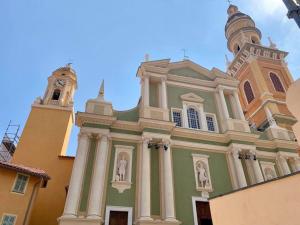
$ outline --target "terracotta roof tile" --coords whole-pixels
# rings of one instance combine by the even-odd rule
[[[20,164],[16,164],[9,162],[4,162],[0,161],[0,167],[12,170],[23,173],[34,176],[39,177],[45,180],[49,180],[50,178],[47,173],[43,170],[36,168],[28,167]]]

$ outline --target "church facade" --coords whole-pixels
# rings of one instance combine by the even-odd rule
[[[209,206],[209,198],[217,196],[293,173],[300,170],[300,158],[296,151],[299,147],[292,130],[297,120],[289,111],[286,104],[286,92],[293,80],[285,61],[287,53],[278,49],[270,39],[270,47],[261,44],[261,32],[251,17],[239,11],[235,5],[228,7],[228,20],[225,27],[228,48],[234,55],[233,61],[228,63],[226,73],[214,67],[210,70],[189,60],[174,62],[168,59],[142,62],[137,70],[137,77],[140,81],[141,96],[136,107],[126,111],[118,111],[113,108],[113,104],[105,99],[103,82],[96,98],[89,99],[86,103],[84,112],[78,112],[73,117],[73,96],[77,86],[76,72],[69,65],[55,70],[48,79],[48,86],[43,98],[38,98],[34,103],[15,155],[12,162],[44,169],[51,178],[46,188],[39,191],[29,225],[96,225],[103,224],[107,225],[194,224],[208,225],[213,223]],[[66,156],[66,150],[71,129],[73,122],[81,129],[78,136],[78,146],[75,158]]]
[[[300,159],[296,151],[298,145],[293,134],[291,127],[296,121],[287,108],[285,101],[286,90],[293,81],[284,60],[287,53],[277,49],[273,42],[269,47],[261,45],[261,33],[250,16],[238,11],[236,6],[231,5],[228,10],[228,20],[225,28],[229,49],[234,55],[234,62],[229,62],[227,74],[216,68],[209,70],[189,60],[172,62],[168,59],[142,62],[137,71],[137,76],[141,84],[141,96],[136,108],[126,111],[115,111],[111,103],[105,100],[103,83],[97,98],[88,100],[84,112],[76,113],[76,125],[80,127],[77,153],[74,163],[64,211],[59,220],[60,225],[83,224],[139,224],[143,225],[156,224],[212,224],[209,208],[209,198],[289,174],[300,170]]]

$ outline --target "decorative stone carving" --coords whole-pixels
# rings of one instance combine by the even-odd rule
[[[260,161],[261,166],[263,174],[265,181],[271,180],[277,178],[277,176],[275,168],[275,163],[271,162]]]
[[[194,167],[195,179],[196,183],[196,187],[197,191],[201,191],[204,193],[202,194],[208,195],[208,192],[212,192],[213,191],[212,186],[208,161],[209,156],[200,154],[192,154]]]
[[[114,167],[112,181],[112,187],[116,188],[117,189],[119,193],[123,193],[125,189],[130,189],[131,187],[131,181],[132,161],[132,152],[134,148],[133,146],[115,145],[115,152]]]

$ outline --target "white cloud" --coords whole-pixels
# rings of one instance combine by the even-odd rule
[[[252,15],[258,19],[264,19],[275,16],[279,14],[286,14],[287,10],[282,0],[250,0],[244,2],[244,7],[245,7],[250,11]]]

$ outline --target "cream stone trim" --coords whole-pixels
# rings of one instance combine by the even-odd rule
[[[17,173],[12,187],[11,189],[11,193],[13,194],[20,195],[25,195],[27,189],[28,183],[29,185],[30,176],[26,174],[22,173]],[[16,192],[15,193],[14,188],[17,182],[19,174],[20,175],[22,175],[27,177],[28,178],[25,185],[24,190],[23,192],[19,193],[20,192]]]
[[[206,192],[212,192],[213,190],[211,177],[210,173],[209,162],[208,163],[209,156],[207,155],[201,154],[197,154],[193,153],[192,155],[193,161],[193,165],[195,178],[196,188],[197,191]],[[200,187],[199,184],[198,176],[197,172],[196,163],[198,162],[200,161],[205,164],[207,171],[206,170],[209,183],[209,186],[207,187]]]
[[[134,148],[133,146],[121,145],[115,145],[115,154],[114,163],[113,174],[111,184],[112,182],[112,187],[117,189],[119,193],[123,193],[125,191],[123,190],[129,189],[131,188],[132,168],[132,162],[133,158],[132,156]],[[127,170],[127,174],[125,174],[126,179],[123,181],[118,181],[116,174],[117,174],[118,158],[118,157],[120,153],[125,153],[127,154],[129,158],[127,159],[128,161],[126,166]]]
[[[6,216],[14,217],[15,219],[13,224],[11,225],[15,225],[17,220],[17,216],[18,217],[16,214],[6,213],[4,212],[2,215],[1,221],[1,225],[3,224],[4,218]]]
[[[46,105],[34,103],[31,106],[34,108],[43,108],[57,110],[68,111],[72,111],[73,113],[74,109],[72,106],[64,106],[52,105],[48,105],[44,104]]]
[[[203,197],[198,197],[192,196],[192,203],[193,211],[194,225],[198,225],[199,224],[198,221],[197,211],[196,204],[197,201],[206,202],[208,202],[208,199]]]
[[[266,168],[268,168],[272,170],[275,176],[276,177],[271,178],[273,179],[278,177],[277,172],[276,174],[275,166],[276,164],[272,162],[260,161],[260,163],[263,175],[265,181],[269,180],[271,180],[267,178],[265,171]]]
[[[128,218],[127,223],[128,225],[132,225],[133,224],[132,221],[132,207],[128,207],[114,206],[107,206],[106,209],[105,217],[105,221],[104,225],[109,225],[110,213],[111,211],[115,211],[128,212]]]
[[[188,94],[184,94],[179,97],[184,101],[188,102],[203,103],[205,100],[201,97],[193,93],[186,93]]]
[[[180,87],[189,89],[194,90],[199,90],[209,92],[214,92],[215,90],[215,88],[213,87],[210,88],[210,87],[198,85],[194,83],[194,84],[185,83],[182,81],[176,81],[168,80],[167,83],[170,86]],[[184,79],[187,77],[183,77]]]
[[[174,140],[172,140],[172,147],[174,148],[178,148],[194,150],[199,151],[211,152],[224,153],[228,151],[228,147],[223,146],[219,146],[206,144],[190,142]]]
[[[215,133],[219,133],[219,126],[217,120],[216,114],[212,113],[206,113],[205,111],[205,118],[207,115],[213,117],[213,120],[215,131],[211,131],[207,129],[208,132]],[[206,121],[207,123],[207,118]]]
[[[117,119],[116,117],[106,116],[95,114],[83,112],[77,112],[76,115],[76,125],[81,127],[84,123],[91,123],[105,125],[112,125]]]

